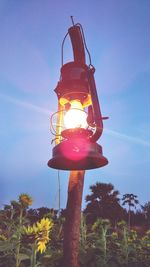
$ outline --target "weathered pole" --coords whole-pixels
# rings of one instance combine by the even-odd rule
[[[108,161],[103,155],[101,146],[96,143],[102,134],[103,126],[102,120],[104,119],[101,114],[94,77],[94,72],[95,70],[92,64],[90,54],[87,48],[83,31],[81,24],[75,24],[72,17],[73,26],[68,29],[68,33],[65,36],[62,45],[62,63],[60,79],[55,89],[58,99],[58,111],[51,116],[57,114],[57,120],[56,131],[52,128],[52,134],[55,131],[55,141],[56,145],[53,149],[53,157],[48,161],[48,166],[56,169],[71,170],[69,179],[68,192],[68,196],[64,228],[63,257],[62,267],[79,267],[78,260],[79,248],[81,209],[85,170],[102,167],[106,165]],[[69,34],[71,40],[73,52],[74,60],[63,65],[63,47],[65,39],[68,34]],[[78,111],[86,113],[85,126],[80,120],[80,115],[78,123],[74,120],[75,124],[70,126],[65,125],[65,119],[71,110]],[[85,47],[89,57],[89,66],[86,63]]]
[[[79,171],[74,171],[74,170],[70,172],[68,190],[68,197],[67,201],[65,221],[64,230],[63,256],[63,267],[79,267],[78,260],[79,249],[80,229],[81,214],[82,196],[83,192],[84,180],[85,170]],[[71,17],[73,25],[68,31],[69,33],[72,45],[74,58],[74,62],[85,64],[85,55],[83,39],[81,33],[80,29],[79,27],[74,25],[73,17]]]
[[[80,230],[81,212],[82,197],[83,191],[84,181],[84,177],[85,171],[71,171],[70,173],[68,191],[68,197],[66,211],[64,231],[64,235],[63,254],[63,267],[79,267],[78,261],[79,247]]]

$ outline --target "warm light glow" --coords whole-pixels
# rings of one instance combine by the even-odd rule
[[[84,112],[83,107],[80,101],[78,100],[74,100],[70,102],[71,106],[69,110],[66,113],[64,117],[64,123],[67,129],[74,128],[87,128],[88,124],[87,123],[87,114]]]

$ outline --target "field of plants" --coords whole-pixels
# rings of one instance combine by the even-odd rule
[[[133,200],[133,193],[127,211],[120,204],[118,193],[111,184],[98,184],[91,186],[91,194],[86,197],[87,205],[81,216],[80,239],[80,250],[79,257],[80,267],[128,267],[150,267],[150,238],[149,215],[149,203],[145,204],[142,210],[134,212],[130,207],[139,202]],[[63,243],[63,229],[65,218],[65,210],[59,211],[43,207],[36,209],[30,208],[32,204],[32,198],[26,194],[21,194],[18,198],[18,200],[12,201],[0,210],[0,267],[62,267]],[[115,218],[112,215],[113,208],[116,209]],[[117,215],[117,207],[118,207],[118,218]],[[135,195],[134,200],[137,199]],[[116,206],[117,202],[119,206]],[[125,195],[123,199],[125,200]]]

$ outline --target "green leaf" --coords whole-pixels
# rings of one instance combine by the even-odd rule
[[[19,256],[19,260],[21,261],[30,259],[30,257],[26,254],[20,253]]]
[[[0,252],[5,252],[6,251],[13,250],[16,246],[16,242],[4,241],[0,241]]]

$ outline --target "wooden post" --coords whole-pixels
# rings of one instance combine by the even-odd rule
[[[82,198],[84,181],[84,177],[85,171],[71,171],[70,173],[68,191],[68,197],[66,211],[66,217],[64,229],[64,243],[63,250],[64,254],[63,259],[63,267],[79,267],[78,263],[79,245],[80,231],[81,211]]]

